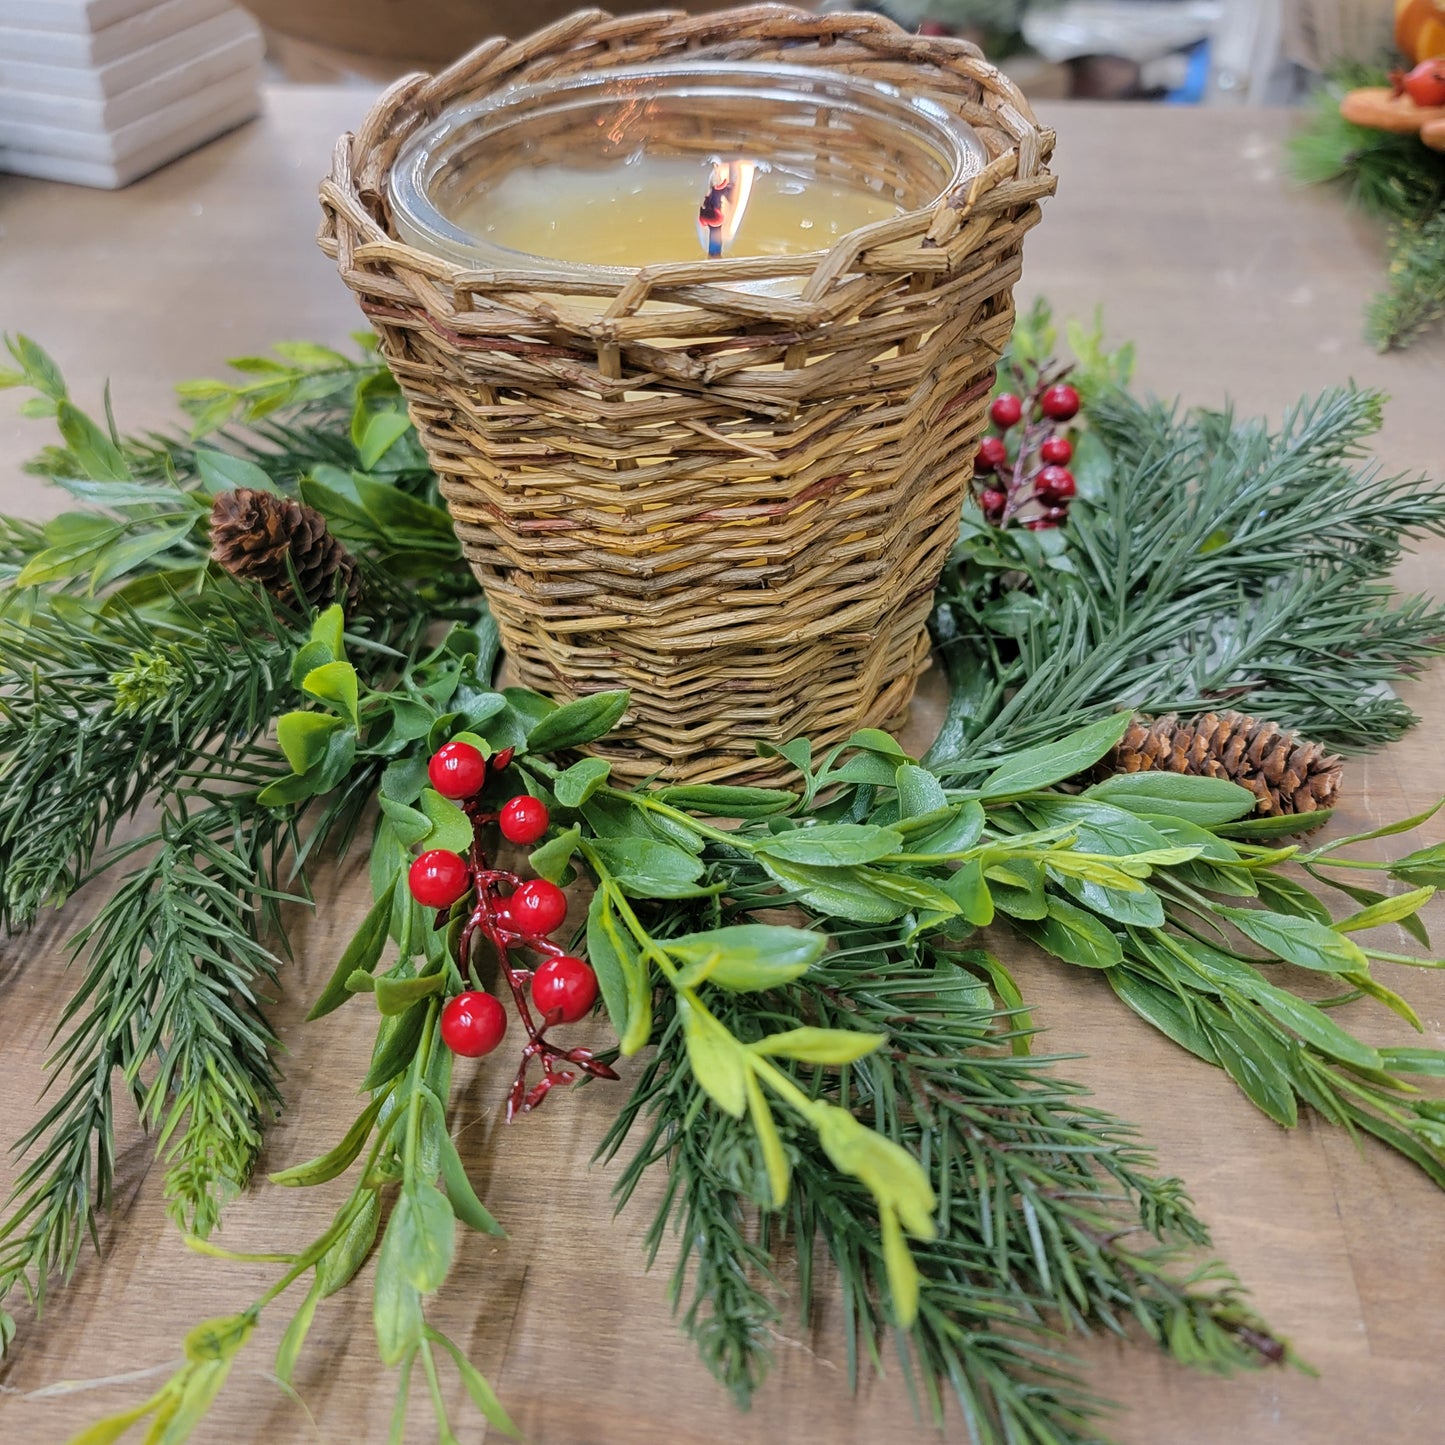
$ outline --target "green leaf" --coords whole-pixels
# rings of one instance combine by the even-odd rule
[[[597,889],[590,902],[586,930],[588,959],[597,975],[603,999],[624,1055],[633,1054],[646,1043],[651,1029],[651,993],[648,967],[640,958],[636,945],[617,917],[603,889]]]
[[[802,903],[822,913],[861,923],[885,923],[894,921],[908,911],[908,905],[876,891],[860,869],[817,868],[760,855],[758,860],[768,875],[790,892],[796,894]]]
[[[446,985],[446,977],[439,972],[418,977],[398,978],[383,976],[375,980],[375,1000],[378,1011],[385,1017],[400,1015],[417,1002],[443,991]]]
[[[1085,727],[1056,742],[1026,749],[1007,757],[985,780],[978,791],[981,797],[990,799],[1032,792],[1075,776],[1100,760],[1122,737],[1132,717],[1129,713],[1120,713]]]
[[[1122,962],[1122,950],[1117,936],[1094,916],[1056,896],[1049,896],[1046,904],[1047,916],[1042,920],[1018,919],[1017,926],[1023,934],[1051,954],[1075,965],[1093,968],[1111,968]]]
[[[386,1093],[378,1093],[352,1124],[340,1142],[325,1154],[307,1162],[270,1175],[270,1183],[281,1186],[310,1186],[326,1182],[340,1175],[355,1161],[368,1138],[387,1097]]]
[[[667,843],[641,838],[598,838],[590,845],[623,892],[646,898],[680,898],[697,894],[697,881],[703,873],[703,864],[691,853]]]
[[[795,829],[758,840],[756,850],[774,858],[815,867],[841,867],[867,863],[900,852],[903,846],[903,835],[894,829],[865,824],[835,823]]]
[[[361,1204],[346,1230],[317,1263],[317,1277],[323,1299],[337,1293],[351,1281],[364,1263],[374,1243],[380,1217],[380,1204],[377,1191],[371,1189],[363,1197]]]
[[[232,1360],[244,1345],[256,1327],[257,1315],[249,1312],[209,1319],[193,1327],[184,1338],[183,1347],[186,1359],[195,1364]]]
[[[597,758],[583,758],[559,775],[552,786],[559,805],[569,808],[579,808],[606,783],[610,772],[610,762]]]
[[[1107,969],[1106,975],[1117,996],[1137,1014],[1178,1045],[1214,1066],[1220,1063],[1217,1052],[1185,997],[1127,967]]]
[[[539,754],[577,747],[607,734],[623,718],[630,696],[624,689],[597,693],[577,699],[549,713],[534,725],[527,735],[526,747],[529,752]]]
[[[1260,909],[1239,909],[1217,905],[1215,911],[1230,922],[1249,939],[1279,958],[1304,968],[1334,973],[1368,972],[1368,958],[1357,945],[1329,927],[1312,919],[1304,919]]]
[[[729,926],[661,941],[661,946],[684,967],[701,969],[707,981],[738,992],[760,991],[782,985],[802,975],[826,951],[826,938],[820,934],[787,926],[751,924]]]
[[[114,1445],[138,1422],[155,1410],[158,1402],[157,1397],[153,1397],[129,1410],[101,1419],[82,1429],[67,1441],[67,1445]]]
[[[401,437],[411,430],[410,420],[404,412],[389,410],[372,413],[365,422],[357,447],[359,464],[365,471],[373,470],[381,459]]]
[[[316,668],[334,660],[334,652],[324,643],[313,639],[302,646],[293,657],[289,675],[293,685],[299,689],[305,676]]]
[[[1326,1055],[1357,1068],[1383,1070],[1384,1062],[1378,1051],[1349,1033],[1320,1009],[1263,980],[1259,980],[1251,986],[1249,995],[1280,1023],[1290,1029],[1305,1042]]]
[[[499,1401],[492,1388],[454,1343],[437,1332],[428,1330],[428,1337],[448,1351],[457,1367],[464,1385],[473,1402],[489,1423],[503,1433],[515,1439],[521,1439],[521,1433]]]
[[[796,794],[782,790],[722,785],[689,784],[661,788],[652,796],[672,807],[708,816],[747,819],[759,818],[786,810],[798,800]]]
[[[1200,827],[1230,823],[1253,811],[1257,800],[1250,791],[1227,780],[1163,772],[1145,771],[1115,775],[1087,789],[1083,797],[1112,804],[1131,812],[1177,818]]]
[[[406,804],[397,802],[383,793],[378,800],[381,811],[390,825],[396,840],[408,847],[420,843],[434,829],[432,819],[425,813]]]
[[[887,1041],[886,1035],[852,1030],[811,1027],[801,1027],[767,1035],[746,1047],[758,1054],[786,1057],[803,1062],[839,1066],[852,1063],[872,1053]]]
[[[60,398],[55,411],[60,432],[87,477],[97,480],[124,481],[130,476],[123,454],[110,437],[87,416],[66,399]]]
[[[1322,901],[1301,884],[1282,874],[1260,870],[1251,875],[1256,886],[1256,894],[1264,905],[1275,911],[1301,918],[1312,919],[1328,926],[1332,924],[1331,914]]]
[[[1148,928],[1163,928],[1166,920],[1162,901],[1155,891],[1142,885],[1128,891],[1107,886],[1083,878],[1064,876],[1059,878],[1059,884],[1087,911],[1119,923]]]
[[[214,1360],[198,1365],[188,1372],[182,1389],[168,1415],[163,1404],[158,1413],[152,1432],[160,1425],[162,1416],[166,1416],[164,1429],[155,1435],[156,1445],[182,1445],[200,1424],[226,1382],[232,1366],[231,1360]]]
[[[277,485],[263,469],[255,463],[232,454],[206,448],[197,448],[195,452],[196,465],[204,490],[213,495],[238,488],[245,488],[275,494],[279,492]]]
[[[708,1014],[699,1011],[685,999],[679,999],[678,1005],[690,1067],[698,1084],[711,1099],[732,1116],[741,1119],[747,1107],[746,1093],[747,1063],[743,1049],[728,1031]]]
[[[1204,1024],[1222,1066],[1250,1100],[1268,1116],[1285,1127],[1295,1127],[1298,1116],[1296,1097],[1288,1081],[1291,1075],[1291,1064],[1287,1053],[1261,1030],[1232,1010],[1227,1014],[1215,1008]]]
[[[284,1384],[291,1384],[295,1366],[310,1329],[319,1303],[322,1297],[320,1273],[287,1328],[278,1347],[273,1372]]]
[[[769,1186],[771,1207],[776,1210],[781,1209],[786,1202],[790,1179],[790,1167],[771,1110],[754,1074],[750,1071],[746,1074],[746,1091],[750,1116],[758,1142]]]
[[[1391,1046],[1379,1050],[1384,1068],[1392,1072],[1427,1077],[1445,1078],[1445,1050]]]
[[[473,843],[473,827],[465,812],[457,803],[445,798],[433,789],[424,788],[420,800],[421,810],[430,822],[430,829],[420,841],[425,849],[440,849],[465,855]]]
[[[419,1003],[397,1018],[388,1020],[389,1028],[381,1035],[370,1067],[361,1084],[363,1090],[378,1089],[401,1072],[410,1064],[421,1038],[428,1013],[428,1004]]]
[[[453,1140],[444,1129],[441,1150],[441,1174],[446,1195],[457,1218],[471,1230],[504,1238],[506,1233],[478,1198],[467,1174]]]
[[[976,950],[965,956],[973,965],[987,975],[989,982],[1001,1003],[1009,1012],[1008,1027],[1013,1036],[1010,1040],[1011,1052],[1016,1056],[1027,1056],[1031,1050],[1032,1019],[1016,981],[1005,965],[991,953],[985,950]]]
[[[384,1365],[393,1368],[415,1351],[422,1341],[424,1326],[420,1292],[410,1279],[405,1254],[406,1245],[403,1241],[403,1226],[398,1224],[402,1213],[400,1199],[383,1237],[378,1257],[373,1300],[373,1319],[380,1357]]]
[[[1389,877],[1415,885],[1445,886],[1445,841],[1412,853],[1394,861],[1389,870]]]
[[[447,1197],[434,1184],[424,1180],[409,1180],[401,1189],[387,1232],[387,1242],[396,1234],[400,1266],[411,1285],[423,1295],[434,1292],[447,1277],[453,1257],[456,1220]]]
[[[333,706],[351,721],[353,727],[359,727],[358,705],[359,693],[356,669],[347,661],[334,661],[314,668],[305,675],[301,688],[310,695]]]
[[[963,852],[975,846],[982,836],[986,821],[985,809],[977,801],[970,799],[959,805],[951,818],[939,827],[920,834],[908,836],[908,851],[919,855],[937,855]]]
[[[937,1200],[921,1163],[898,1143],[862,1125],[846,1108],[821,1102],[814,1105],[813,1117],[824,1152],[839,1170],[859,1179],[873,1193],[881,1212],[896,1210],[905,1228],[917,1238],[933,1239],[938,1229],[932,1215]]]
[[[291,711],[278,718],[276,729],[278,744],[295,774],[305,775],[320,764],[326,755],[331,735],[343,726],[342,720],[334,716],[317,712]]]
[[[1292,836],[1317,829],[1333,816],[1333,809],[1321,809],[1307,813],[1243,818],[1239,821],[1220,825],[1219,830],[1226,837],[1247,841]]]
[[[313,621],[310,633],[310,644],[317,644],[325,647],[329,654],[328,660],[343,660],[345,655],[344,640],[345,615],[340,603],[333,603],[317,614]]]
[[[940,886],[958,906],[963,917],[976,927],[985,927],[992,923],[994,916],[994,905],[990,890],[984,879],[982,860],[974,857],[955,869]]]
[[[1042,869],[1027,859],[1013,858],[992,862],[984,858],[983,866],[993,905],[1012,918],[1023,920],[1042,920],[1048,915],[1048,905]]]
[[[1144,853],[1176,846],[1191,846],[1178,839],[1170,839],[1150,825],[1149,821],[1126,809],[1103,803],[1087,795],[1076,798],[1048,798],[1028,800],[1019,806],[1033,825],[1040,830],[1067,828],[1075,832],[1077,849],[1085,853],[1122,856]],[[1203,829],[1194,829],[1216,849],[1227,849]]]
[[[949,802],[941,784],[930,771],[909,762],[898,767],[894,778],[900,817],[905,818],[923,815],[945,808]]]
[[[574,825],[557,834],[529,855],[529,866],[536,875],[554,883],[560,882],[578,846],[580,838],[580,826]]]
[[[880,1209],[881,1240],[886,1274],[896,1322],[900,1329],[909,1329],[916,1319],[921,1289],[921,1277],[903,1235],[896,1212],[890,1208]]]
[[[56,402],[63,400],[68,394],[61,370],[46,351],[30,338],[22,333],[7,341],[11,354],[23,370],[23,382]],[[21,384],[10,380],[9,385]]]

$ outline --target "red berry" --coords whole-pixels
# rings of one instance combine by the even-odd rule
[[[1066,504],[1046,508],[1044,514],[1045,518],[1052,520],[1060,524],[1067,518],[1068,512],[1068,508]]]
[[[1040,456],[1044,463],[1065,466],[1071,460],[1073,452],[1072,444],[1065,438],[1056,436],[1045,439],[1040,447]]]
[[[560,1009],[562,1021],[569,1023],[577,1021],[591,1008],[597,997],[598,987],[595,973],[584,960],[568,955],[547,957],[536,969],[531,984],[532,999],[539,1011],[545,1016]]]
[[[408,877],[410,890],[417,902],[428,908],[447,908],[466,894],[472,881],[467,863],[457,853],[436,849],[422,853],[411,864]]]
[[[1008,499],[1004,492],[996,489],[987,489],[982,492],[980,500],[982,508],[986,516],[992,517],[1001,515],[1005,508]]]
[[[981,440],[975,460],[975,470],[982,472],[993,471],[1007,462],[1007,446],[1001,437],[987,436]]]
[[[559,887],[543,879],[530,879],[521,884],[506,901],[506,916],[513,930],[523,936],[542,937],[551,933],[564,922],[567,911],[567,897]]]
[[[1015,394],[1006,392],[999,395],[993,400],[990,409],[991,420],[1002,430],[1006,430],[1018,423],[1023,414],[1023,405],[1020,397]]]
[[[512,760],[514,753],[514,748],[509,746],[493,756],[492,763],[492,769],[494,773],[505,770]]]
[[[1045,516],[1031,519],[1024,523],[1027,529],[1036,531],[1054,529],[1059,525],[1058,520]]]
[[[495,1050],[504,1036],[507,1024],[506,1013],[501,1003],[492,995],[482,992],[468,991],[454,997],[444,1007],[441,1015],[440,1030],[443,1042],[453,1053],[470,1058],[481,1057]]]
[[[486,763],[481,752],[474,746],[461,740],[445,743],[431,758],[428,765],[428,775],[433,788],[444,797],[454,800],[469,798],[481,790],[486,778]]]
[[[1076,483],[1072,473],[1063,467],[1054,465],[1042,467],[1035,479],[1035,492],[1040,499],[1051,502],[1065,501],[1074,496],[1076,492]]]
[[[1074,417],[1080,409],[1081,400],[1078,391],[1072,386],[1065,383],[1059,383],[1047,388],[1040,399],[1040,408],[1044,416],[1054,420],[1065,421]]]
[[[1445,107],[1445,57],[1424,59],[1407,74],[1400,78],[1399,83],[1417,107]]]
[[[542,801],[528,795],[520,795],[511,799],[502,807],[499,817],[499,826],[504,837],[515,844],[528,845],[535,843],[545,835],[550,823],[549,811]]]

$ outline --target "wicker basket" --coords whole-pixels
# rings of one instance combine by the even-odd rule
[[[439,75],[401,80],[378,101],[358,134],[341,138],[322,195],[321,242],[377,332],[441,482],[467,556],[486,593],[520,681],[562,699],[622,686],[633,694],[626,725],[596,749],[621,776],[705,780],[763,777],[756,740],[841,740],[858,728],[898,726],[929,655],[925,625],[936,580],[952,544],[997,360],[1011,329],[1023,238],[1055,184],[1046,166],[1053,144],[1013,85],[966,42],[909,35],[882,18],[764,6],[699,16],[670,12],[623,18],[585,11],[519,42],[491,40]],[[396,241],[387,199],[388,172],[405,140],[450,105],[512,84],[674,57],[828,67],[929,96],[974,126],[990,157],[985,169],[937,205],[859,230],[822,255],[793,260],[794,294],[767,296],[721,284],[755,275],[758,262],[727,260],[650,266],[612,287],[572,285],[555,274],[472,271]]]

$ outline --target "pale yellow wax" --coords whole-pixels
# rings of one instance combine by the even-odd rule
[[[702,259],[706,253],[698,232],[698,211],[708,187],[710,168],[706,161],[643,155],[629,163],[591,169],[553,165],[514,169],[450,210],[451,221],[489,243],[531,255],[579,263],[630,267]],[[869,191],[775,169],[758,168],[736,238],[723,249],[727,258],[784,256],[824,250],[853,229],[901,214],[893,200]]]

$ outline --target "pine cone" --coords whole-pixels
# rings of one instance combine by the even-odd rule
[[[1297,814],[1333,807],[1342,774],[1342,760],[1321,746],[1271,722],[1228,711],[1206,713],[1182,722],[1175,713],[1154,719],[1137,717],[1100,767],[1110,772],[1168,771],[1227,779],[1251,790],[1257,797],[1256,811],[1264,815]]]
[[[211,516],[212,558],[238,579],[257,582],[282,603],[295,604],[292,570],[307,603],[316,608],[337,599],[350,611],[357,601],[361,583],[355,560],[342,543],[331,534],[322,515],[314,509],[284,496],[243,487],[217,494]]]

